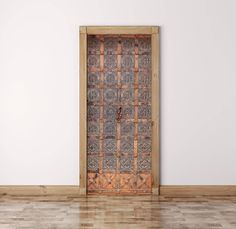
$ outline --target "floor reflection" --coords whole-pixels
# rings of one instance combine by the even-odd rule
[[[158,228],[178,229],[198,228],[205,229],[220,228],[231,229],[236,228],[236,197],[194,198],[169,198],[153,196],[90,196],[86,198],[84,197],[77,198],[69,197],[34,197],[30,198],[12,197],[0,197],[0,229],[23,229],[28,228],[32,229],[57,228],[69,229],[80,228]]]

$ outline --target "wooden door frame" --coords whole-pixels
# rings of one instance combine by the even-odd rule
[[[80,192],[83,196],[87,194],[87,35],[106,34],[147,34],[151,35],[152,39],[152,155],[152,193],[159,196],[160,190],[160,105],[159,92],[160,94],[159,85],[159,55],[160,51],[159,46],[159,26],[81,26],[80,29],[79,44],[80,48],[79,73],[79,86],[80,90],[79,97],[80,104],[79,117],[79,129],[80,135],[79,145],[80,163],[79,161],[80,169]]]

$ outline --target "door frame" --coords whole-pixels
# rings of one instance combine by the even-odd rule
[[[159,30],[160,32],[159,26],[80,26],[79,43],[79,54],[79,86],[80,90],[79,95],[79,99],[80,103],[78,112],[79,116],[79,154],[80,178],[79,182],[80,186],[80,193],[83,195],[87,195],[87,126],[87,35],[106,34],[147,34],[151,35],[152,49],[152,154],[151,152],[152,160],[152,194],[159,195],[160,191],[160,94],[160,85],[159,80],[160,76],[160,60],[159,56],[160,52],[159,41],[160,41]]]

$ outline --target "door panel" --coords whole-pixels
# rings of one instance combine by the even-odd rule
[[[87,78],[87,85],[88,89],[87,98],[87,143],[88,193],[151,193],[151,135],[152,131],[151,120],[151,36],[147,35],[121,35],[117,36],[107,35],[88,35]]]

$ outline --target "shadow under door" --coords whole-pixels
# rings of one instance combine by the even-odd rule
[[[152,183],[151,162],[152,142],[152,116],[151,97],[152,71],[151,35],[88,35],[87,40],[87,187],[88,193],[151,193]]]

